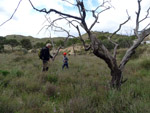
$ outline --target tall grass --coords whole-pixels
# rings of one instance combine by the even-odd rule
[[[62,63],[63,57],[60,55],[57,56],[54,62],[50,60],[49,68],[48,72],[42,73],[42,63],[39,59],[36,53],[25,54],[17,52],[17,53],[4,54],[0,54],[0,89],[0,113],[149,113],[150,103],[150,87],[149,83],[150,81],[149,64],[150,60],[148,58],[150,53],[143,52],[143,54],[131,60],[127,65],[124,72],[123,71],[124,78],[128,78],[128,81],[123,85],[121,91],[117,91],[109,87],[109,81],[111,80],[110,71],[107,66],[103,61],[96,57],[92,55],[86,55],[68,56],[69,60],[69,69],[62,70]],[[3,73],[7,72],[7,74]]]

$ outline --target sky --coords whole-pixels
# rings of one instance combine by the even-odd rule
[[[67,33],[63,32],[58,32],[54,31],[48,32],[51,30],[46,30],[45,26],[50,24],[46,21],[46,16],[51,18],[51,20],[55,19],[59,17],[59,15],[55,13],[52,13],[49,15],[35,11],[31,6],[28,0],[22,0],[22,1],[17,11],[11,20],[4,24],[4,25],[0,26],[0,36],[12,35],[13,34],[19,35],[32,36],[37,38],[52,37],[61,37],[61,36],[65,37]],[[119,32],[121,34],[131,35],[133,33],[132,31],[135,27],[135,19],[136,15],[135,13],[137,10],[137,0],[111,0],[111,4],[112,8],[100,14],[99,19],[99,23],[94,26],[92,30],[95,31],[113,32],[118,29],[119,25],[124,22],[127,18],[127,14],[126,11],[127,9],[130,16],[131,16],[131,20],[126,24],[125,24]],[[76,7],[68,3],[61,0],[31,0],[35,7],[37,8],[56,9],[59,11],[71,14],[75,16],[80,16]],[[19,2],[19,0],[0,0],[0,24],[1,24],[10,18],[13,13]],[[103,0],[83,0],[85,4],[85,8],[91,10],[95,9],[96,7],[100,5]],[[78,34],[75,28],[71,27],[66,21],[60,21],[56,24],[64,28],[70,32],[70,34],[75,35],[73,36],[78,36]],[[144,18],[146,14],[147,9],[149,8],[150,0],[143,0],[141,6],[142,4],[142,10],[140,19]],[[86,22],[88,23],[88,27],[91,25],[94,20],[93,16],[92,18],[90,11],[86,18]],[[141,29],[145,26],[150,22],[150,18],[149,18],[139,25]],[[67,0],[70,2],[75,4],[75,0]],[[81,30],[82,34],[86,32],[83,30]],[[110,6],[110,3],[105,5]]]

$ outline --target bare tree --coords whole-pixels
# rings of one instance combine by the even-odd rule
[[[139,46],[144,39],[145,38],[150,34],[150,23],[147,24],[144,29],[140,30],[139,29],[140,23],[144,22],[149,16],[150,6],[147,10],[147,13],[144,18],[140,20],[141,6],[141,4],[142,0],[137,0],[138,6],[138,10],[136,13],[136,26],[134,30],[134,33],[137,39],[137,41],[131,45],[131,46],[126,52],[124,56],[120,62],[117,61],[116,57],[117,53],[118,45],[115,41],[112,40],[112,36],[113,37],[119,32],[123,25],[127,23],[130,19],[130,17],[127,11],[127,18],[124,22],[119,25],[118,29],[113,32],[109,37],[108,35],[108,39],[113,45],[114,43],[113,53],[110,52],[104,45],[101,40],[97,39],[96,35],[92,32],[92,28],[97,24],[99,19],[99,15],[107,10],[108,10],[114,6],[111,6],[110,2],[108,1],[103,0],[102,4],[101,4],[93,10],[89,10],[85,9],[84,3],[83,0],[75,0],[76,3],[74,4],[69,1],[65,0],[61,0],[75,6],[78,10],[78,12],[80,16],[75,16],[71,14],[68,14],[64,12],[61,12],[55,9],[51,9],[47,10],[46,8],[40,9],[36,8],[31,1],[32,0],[29,0],[30,3],[34,10],[39,11],[37,12],[42,12],[46,14],[51,14],[49,13],[54,12],[60,16],[56,19],[52,21],[49,21],[49,25],[47,25],[47,29],[51,28],[56,31],[64,31],[67,33],[67,37],[65,41],[70,37],[75,37],[69,34],[71,33],[67,30],[63,28],[58,26],[56,23],[61,20],[66,20],[66,22],[67,22],[76,29],[79,35],[79,39],[80,39],[86,51],[91,50],[92,50],[93,54],[99,58],[105,61],[109,68],[111,72],[111,74],[110,74],[112,78],[110,83],[112,87],[116,88],[120,88],[121,86],[126,80],[123,80],[123,71],[125,67],[125,66],[135,51],[138,46],[139,48]],[[88,35],[88,37],[90,41],[90,43],[88,46],[85,42],[82,37],[81,32],[81,27]],[[94,19],[93,23],[88,27],[86,19],[87,13],[87,12],[91,12],[91,14]],[[56,54],[57,55],[61,47],[60,48],[59,46],[58,51]],[[109,6],[106,6],[106,4],[109,4]],[[21,1],[22,0],[20,0],[19,5]],[[12,17],[14,15],[13,13]],[[11,16],[10,20],[12,18]],[[17,7],[16,10],[18,7],[17,5]]]
[[[143,19],[139,20],[141,9],[141,4],[142,0],[137,0],[138,4],[138,10],[136,13],[136,26],[134,30],[134,33],[137,38],[137,40],[126,52],[124,56],[121,61],[121,62],[118,63],[116,57],[118,46],[118,44],[112,40],[112,36],[113,38],[117,32],[118,33],[123,25],[127,23],[130,19],[130,15],[129,17],[128,12],[127,13],[128,18],[122,23],[120,24],[118,29],[113,33],[108,38],[109,41],[114,44],[114,47],[113,54],[105,47],[101,41],[102,40],[97,39],[96,35],[92,32],[92,28],[94,27],[97,22],[98,24],[99,15],[103,12],[111,8],[113,6],[109,6],[105,7],[105,4],[110,2],[106,1],[105,1],[94,10],[89,10],[85,9],[84,3],[83,0],[76,0],[76,4],[73,4],[66,0],[62,0],[77,7],[79,12],[80,16],[75,16],[58,11],[55,9],[46,10],[45,8],[43,9],[38,9],[32,4],[31,0],[29,0],[30,3],[34,10],[35,9],[37,11],[46,13],[47,14],[51,14],[49,13],[54,12],[60,15],[62,17],[51,22],[51,26],[53,24],[54,26],[54,22],[64,19],[70,24],[76,28],[78,32],[80,40],[81,40],[86,50],[92,49],[94,55],[95,55],[101,59],[103,59],[106,63],[111,71],[111,74],[112,78],[110,83],[112,87],[116,88],[120,88],[121,86],[126,80],[123,80],[123,74],[122,74],[126,64],[129,60],[136,49],[141,43],[144,39],[146,37],[150,34],[150,29],[149,24],[143,29],[140,32],[139,29],[140,23],[147,19],[149,15],[149,12],[150,8],[148,8],[147,13],[147,14]],[[92,15],[95,19],[93,23],[92,23],[90,27],[87,26],[86,19],[87,11],[90,11]],[[86,45],[82,37],[80,29],[83,28],[86,32],[88,35],[89,40],[90,38],[90,45]],[[99,10],[97,9],[102,8],[103,6],[103,10]],[[73,23],[78,23],[76,24]]]

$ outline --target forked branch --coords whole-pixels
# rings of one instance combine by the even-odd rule
[[[32,8],[39,12],[43,12],[47,14],[51,14],[49,13],[54,12],[58,14],[66,16],[72,18],[79,20],[83,20],[79,17],[75,16],[64,13],[61,12],[54,9],[52,9],[46,10],[46,8],[40,9],[38,9],[35,7],[34,6],[31,1],[32,0],[29,0],[30,4],[31,4]]]

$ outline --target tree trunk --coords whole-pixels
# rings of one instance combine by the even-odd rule
[[[74,56],[76,56],[75,45],[73,42],[73,50]]]
[[[122,71],[120,69],[116,68],[113,70],[111,70],[111,74],[112,78],[110,84],[111,87],[114,88],[120,89],[121,85],[122,77]]]
[[[115,58],[111,55],[107,49],[108,48],[105,48],[103,44],[93,36],[91,35],[92,36],[91,40],[92,38],[92,43],[91,43],[93,50],[94,55],[95,55],[101,59],[103,59],[106,63],[111,71],[111,74],[110,74],[112,77],[110,84],[111,87],[114,88],[120,89],[121,85],[122,77],[122,70],[118,67],[117,63],[116,58]]]

